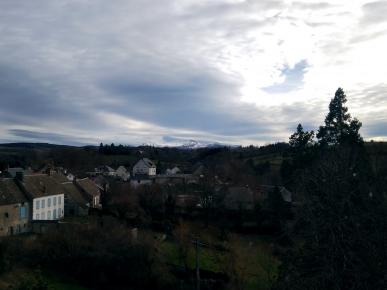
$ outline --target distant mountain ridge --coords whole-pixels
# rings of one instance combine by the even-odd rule
[[[202,142],[194,140],[190,140],[186,143],[181,145],[175,146],[174,147],[181,149],[186,149],[190,150],[192,149],[211,148],[232,147],[236,147],[236,145],[222,144],[223,143],[213,142],[215,143]]]

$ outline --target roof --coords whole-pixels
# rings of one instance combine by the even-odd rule
[[[95,168],[95,171],[100,172],[115,172],[115,171],[112,167],[105,165],[101,165],[103,166],[97,166],[99,167]]]
[[[24,176],[22,183],[26,191],[30,194],[32,198],[36,198],[40,197],[53,195],[64,194],[63,189],[54,177],[44,174],[37,174],[33,175],[28,175]]]
[[[127,167],[125,167],[121,165],[121,166],[118,167],[116,171],[116,172],[121,171],[125,172],[129,171],[125,168]]]
[[[112,167],[108,166],[105,166],[105,170],[108,172],[115,172],[115,171]]]
[[[88,202],[84,196],[82,194],[79,189],[75,186],[73,182],[68,181],[68,182],[61,183],[66,195],[79,205],[84,208],[88,207],[86,205]]]
[[[140,163],[144,163],[147,167],[151,168],[155,168],[156,166],[150,159],[146,158],[143,158],[139,160],[135,165],[135,166],[139,164]]]
[[[54,172],[56,173],[52,173],[50,176],[54,178],[54,180],[55,180],[59,183],[61,183],[69,181],[67,177],[63,174],[59,172]]]
[[[196,176],[202,175],[207,171],[205,166],[202,164],[198,164],[195,168],[193,172],[193,175],[198,175]]]
[[[94,178],[94,182],[98,185],[102,187],[103,187],[108,184],[109,184],[109,182],[104,176],[100,175],[98,175],[98,176]]]
[[[4,205],[20,203],[27,202],[27,199],[22,192],[13,179],[9,178],[2,178],[4,179],[0,179],[0,205]]]
[[[100,195],[100,190],[97,184],[92,181],[92,180],[88,178],[83,178],[85,179],[77,179],[76,182],[81,188],[83,190],[89,195],[93,196],[97,196]]]

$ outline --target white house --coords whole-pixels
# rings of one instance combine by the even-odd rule
[[[125,181],[126,181],[130,178],[130,174],[127,169],[123,166],[119,166],[116,171],[116,177],[117,177],[122,180]]]
[[[60,194],[58,195],[50,195],[37,198],[33,198],[33,209],[32,220],[58,220],[64,217],[64,194]]]
[[[32,220],[58,220],[64,218],[64,190],[56,180],[51,176],[44,174],[38,174],[32,175],[21,176],[19,182],[23,187],[26,194],[31,202],[32,214],[31,216]]]
[[[156,166],[150,159],[146,158],[141,158],[133,167],[133,175],[145,175],[152,176],[156,175]]]
[[[95,169],[95,175],[97,175],[101,174],[105,176],[109,176],[114,177],[116,175],[116,171],[112,168],[110,166],[104,165],[105,166],[100,166],[96,168]]]

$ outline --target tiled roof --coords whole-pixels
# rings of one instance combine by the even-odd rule
[[[73,182],[67,181],[69,182],[66,182],[62,183],[62,188],[63,186],[66,195],[80,206],[84,208],[88,207],[86,205],[88,202],[84,196],[82,194],[79,189],[75,186]]]
[[[89,195],[93,196],[97,196],[100,195],[100,190],[98,186],[91,180],[89,178],[86,178],[82,179],[77,179],[76,181],[79,186]]]
[[[5,205],[18,203],[27,202],[27,199],[22,192],[13,179],[9,178],[2,178],[4,179],[0,179],[0,205]]]
[[[141,159],[145,164],[146,165],[149,167],[156,167],[156,166],[150,159],[146,158],[143,158]]]
[[[63,194],[63,189],[54,177],[44,174],[37,174],[33,175],[27,175],[23,177],[22,183],[26,191],[32,198],[36,198],[45,196]]]
[[[50,175],[55,179],[53,180],[55,180],[59,183],[61,183],[69,181],[67,177],[63,174],[59,172],[56,172]]]

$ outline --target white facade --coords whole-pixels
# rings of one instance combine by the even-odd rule
[[[150,160],[146,158],[144,158],[140,160],[133,166],[133,175],[147,175],[152,176],[156,175],[156,165]]]
[[[33,199],[32,218],[34,220],[58,220],[64,218],[64,194],[60,194],[58,195],[53,195],[36,198]]]

